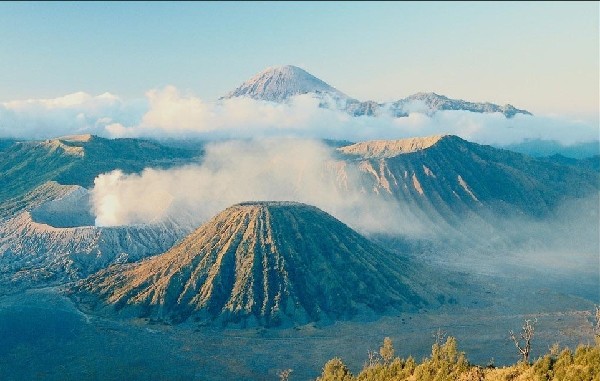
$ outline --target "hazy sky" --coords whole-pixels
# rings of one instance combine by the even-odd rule
[[[599,98],[599,2],[575,3],[386,3],[335,2],[327,3],[273,3],[269,2],[225,3],[112,3],[4,3],[0,4],[0,102],[31,98],[52,98],[79,91],[95,94],[109,92],[125,98],[143,98],[147,90],[171,85],[207,100],[215,99],[231,90],[252,75],[268,66],[287,64],[299,65],[352,97],[382,101],[397,99],[419,91],[433,91],[456,98],[516,105],[539,114],[565,114],[597,117]]]

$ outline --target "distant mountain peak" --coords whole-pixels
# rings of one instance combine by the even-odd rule
[[[434,92],[418,92],[394,103],[395,108],[406,109],[408,105],[416,101],[423,102],[429,109],[431,113],[438,111],[457,110],[484,113],[491,113],[498,112],[504,114],[508,119],[519,113],[527,115],[532,115],[529,111],[518,109],[509,104],[502,106],[487,102],[482,103],[476,102],[465,101],[461,99],[452,99],[446,96],[438,94]]]
[[[432,98],[449,99],[449,98],[443,95],[438,94],[434,92],[418,92],[414,94],[409,97],[421,99],[429,97]]]
[[[313,94],[320,98],[320,107],[337,109],[348,113],[353,116],[377,116],[388,113],[395,117],[406,117],[412,112],[420,112],[428,114],[432,114],[438,111],[457,110],[481,113],[502,113],[505,117],[510,118],[518,114],[532,115],[528,111],[516,108],[509,104],[502,106],[488,102],[480,103],[454,99],[432,92],[419,92],[394,102],[380,103],[371,100],[361,101],[352,98],[301,68],[291,65],[269,67],[254,76],[221,99],[227,99],[239,97],[248,97],[252,99],[282,103],[294,96],[305,94]]]
[[[345,94],[304,70],[298,67],[291,65],[278,66],[270,67],[255,75],[225,97],[225,99],[237,97],[249,97],[254,99],[270,101],[281,102],[286,100],[293,96],[310,93],[328,93],[340,98],[348,98]]]

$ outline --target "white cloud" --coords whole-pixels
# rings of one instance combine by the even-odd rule
[[[419,235],[420,224],[407,217],[407,212],[396,202],[386,201],[371,192],[365,192],[360,188],[357,169],[350,166],[341,166],[331,157],[332,149],[317,141],[279,138],[248,141],[232,141],[212,144],[207,147],[205,157],[201,165],[193,165],[167,170],[146,169],[140,174],[124,175],[120,170],[97,176],[92,193],[92,203],[97,226],[134,224],[169,219],[183,220],[198,225],[232,204],[245,201],[268,200],[301,202],[317,206],[363,232],[401,232]]]
[[[417,106],[408,117],[394,118],[385,115],[378,117],[352,117],[344,112],[319,107],[319,100],[309,95],[299,95],[286,104],[280,104],[244,98],[237,98],[207,103],[191,95],[181,95],[173,86],[161,90],[153,90],[147,93],[149,108],[139,125],[131,126],[118,125],[107,128],[107,132],[113,136],[181,137],[190,136],[209,138],[246,138],[270,136],[295,136],[309,138],[326,138],[351,140],[388,139],[439,134],[454,134],[477,143],[502,145],[521,142],[526,139],[539,139],[554,140],[567,144],[598,140],[597,122],[576,120],[558,116],[531,116],[519,114],[509,119],[498,113],[476,113],[464,111],[441,111],[428,116]]]
[[[438,134],[454,134],[477,143],[502,145],[522,142],[526,139],[556,140],[564,144],[598,140],[598,120],[580,120],[557,116],[530,116],[518,114],[509,120],[499,113],[483,114],[464,111],[440,111],[428,117],[417,104],[408,117],[394,118],[389,116],[371,117],[352,117],[344,112],[319,107],[319,100],[309,95],[299,95],[286,104],[280,104],[243,98],[207,102],[191,94],[182,94],[173,86],[168,87],[148,91],[144,100],[126,101],[109,93],[94,96],[81,92],[57,98],[6,102],[0,105],[0,137],[47,138],[68,134],[91,133],[109,137],[164,137],[181,138],[196,137],[209,139],[218,138],[252,138],[274,136],[292,136],[306,138],[326,138],[352,140],[387,139]]]
[[[84,92],[78,92],[61,97],[49,99],[36,99],[18,100],[0,103],[0,137],[44,139],[64,135],[88,133],[107,136],[106,126],[118,121],[129,124],[138,123],[140,117],[145,111],[145,101],[135,100],[126,102],[114,94],[106,93],[94,96]]]

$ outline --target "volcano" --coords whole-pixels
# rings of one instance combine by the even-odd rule
[[[255,99],[279,102],[283,102],[293,96],[310,93],[321,94],[328,94],[337,98],[348,98],[347,96],[325,82],[302,69],[298,67],[290,65],[270,67],[252,77],[226,96],[223,98],[248,97]]]
[[[426,287],[419,283],[419,267],[399,255],[385,251],[327,213],[315,207],[295,202],[243,202],[227,208],[165,253],[134,264],[112,266],[80,282],[75,288],[80,302],[95,309],[180,324],[191,317],[196,321],[246,326],[290,326],[316,321],[329,321],[352,318],[359,313],[382,313],[388,310],[414,310],[431,303]]]

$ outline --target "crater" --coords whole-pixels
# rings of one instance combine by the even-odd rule
[[[44,224],[57,228],[68,228],[88,226],[94,226],[95,218],[91,211],[90,198],[89,193],[85,188],[79,187],[73,191],[61,198],[47,202],[32,210],[30,214],[33,221],[37,223]]]

